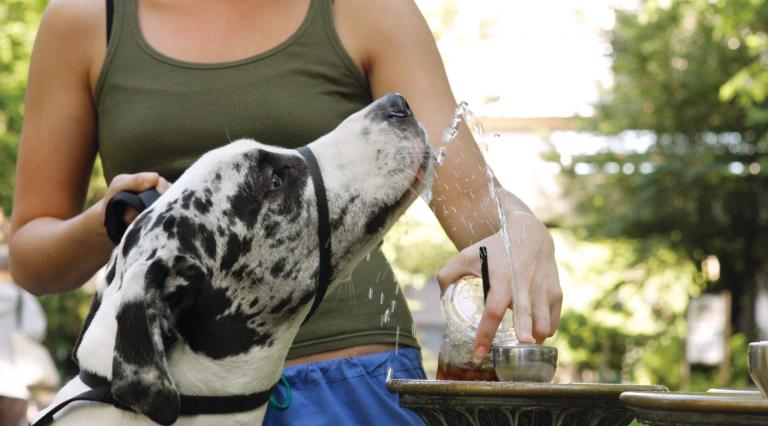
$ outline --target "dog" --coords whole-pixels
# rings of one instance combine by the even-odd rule
[[[220,425],[261,424],[267,406],[240,413],[179,416],[179,395],[227,396],[252,394],[267,391],[279,380],[288,350],[313,301],[319,267],[318,206],[307,161],[294,150],[272,147],[245,138],[204,154],[152,206],[140,214],[129,227],[107,264],[105,277],[99,284],[75,352],[81,370],[109,379],[113,398],[127,410],[96,402],[73,402],[56,415],[56,425],[132,425],[139,424]],[[434,170],[433,152],[403,96],[391,93],[346,119],[335,130],[308,145],[317,160],[325,185],[332,246],[330,289],[350,275],[355,265],[379,242],[385,232],[426,185]],[[76,376],[59,391],[51,407],[90,389]]]

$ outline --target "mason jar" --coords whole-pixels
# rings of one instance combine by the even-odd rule
[[[485,381],[498,381],[494,368],[491,347],[480,362],[473,361],[473,344],[484,308],[482,280],[474,277],[465,277],[447,288],[441,300],[441,307],[446,323],[441,347],[438,359],[437,380]],[[505,313],[492,342],[492,346],[513,345],[518,342],[513,328],[513,318],[512,311],[508,309]]]

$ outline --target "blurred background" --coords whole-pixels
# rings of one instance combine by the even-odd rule
[[[501,183],[528,203],[553,232],[564,295],[564,309],[559,331],[550,343],[561,350],[557,381],[657,383],[675,390],[750,386],[746,357],[746,343],[768,338],[768,107],[768,0],[538,0],[416,0],[435,35],[457,99],[467,101],[477,123],[475,136]],[[384,243],[414,315],[428,374],[434,375],[443,326],[434,274],[457,252],[423,202],[419,200],[389,234]],[[0,246],[7,243],[14,175],[30,49],[46,0],[0,0]],[[69,354],[90,304],[91,284],[75,292],[37,298],[47,317],[47,334],[41,339],[63,380],[77,372]],[[89,195],[90,203],[100,198],[106,186],[97,163]],[[39,381],[29,385],[36,394],[52,385]],[[0,370],[0,382],[10,376]]]

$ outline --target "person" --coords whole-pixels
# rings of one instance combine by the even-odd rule
[[[108,7],[109,0],[52,0],[44,14],[32,54],[25,117],[18,159],[11,242],[12,272],[17,282],[33,293],[63,292],[76,288],[105,263],[113,247],[103,228],[105,201],[121,190],[140,191],[155,187],[162,193],[201,153],[239,137],[248,137],[267,143],[296,149],[329,131],[350,114],[391,91],[404,94],[435,148],[445,147],[447,155],[432,185],[431,208],[460,253],[436,274],[442,288],[465,275],[480,276],[479,246],[485,245],[490,253],[504,253],[501,225],[517,242],[512,271],[502,255],[490,257],[491,290],[474,345],[477,359],[486,353],[506,308],[514,307],[516,329],[520,342],[541,342],[556,331],[562,298],[555,262],[553,241],[545,227],[517,197],[499,188],[507,223],[501,224],[491,201],[481,153],[465,125],[452,143],[442,142],[442,130],[450,121],[456,104],[431,32],[413,0],[370,1],[366,0],[121,0]],[[396,398],[383,389],[387,365],[396,377],[424,377],[410,314],[383,254],[377,248],[354,272],[351,281],[327,296],[315,316],[303,326],[289,354],[285,374],[293,390],[293,404],[283,412],[270,408],[265,423],[379,424],[386,418],[394,424],[420,423],[411,412],[398,409]],[[108,186],[103,200],[83,209],[88,180],[96,155],[101,157]],[[382,301],[395,300],[394,310],[384,322]]]
[[[0,378],[0,422],[0,426],[9,426],[28,425],[27,416],[29,412],[34,412],[36,408],[34,403],[28,407],[30,396],[29,387],[40,386],[51,389],[59,385],[58,372],[48,351],[41,343],[45,338],[47,323],[44,311],[36,298],[13,283],[8,272],[8,259],[7,246],[0,243]]]

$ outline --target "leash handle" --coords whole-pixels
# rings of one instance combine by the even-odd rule
[[[123,215],[129,207],[133,208],[140,213],[146,209],[160,197],[160,193],[154,188],[139,193],[128,191],[122,191],[118,193],[110,199],[106,207],[104,223],[108,236],[115,245],[119,244],[128,227],[123,219]]]

